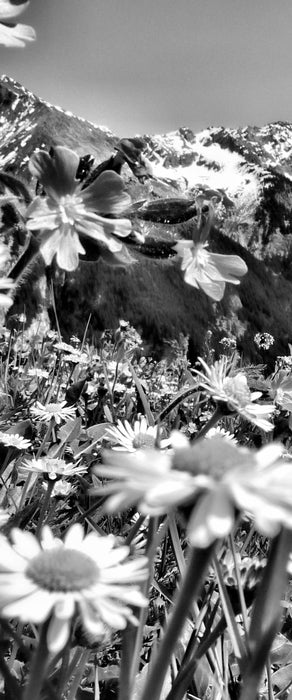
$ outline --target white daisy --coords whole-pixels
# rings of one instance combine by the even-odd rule
[[[117,427],[113,426],[106,429],[105,434],[114,445],[112,449],[120,451],[133,452],[142,447],[154,448],[158,433],[158,426],[149,426],[148,422],[145,416],[140,416],[134,423],[134,429],[126,419],[123,423],[120,419],[117,422]],[[160,446],[162,449],[170,444],[170,440],[166,439],[164,440],[160,440]]]
[[[210,428],[204,437],[209,439],[213,437],[220,437],[231,442],[235,444],[237,444],[237,440],[234,435],[235,434],[231,433],[223,428],[216,426],[217,427]]]
[[[196,371],[200,384],[216,402],[224,406],[224,410],[230,413],[236,413],[259,427],[265,431],[273,430],[273,424],[267,420],[264,416],[270,416],[275,410],[275,405],[253,403],[262,396],[261,392],[251,392],[248,386],[246,375],[241,371],[237,372],[234,376],[229,374],[230,368],[230,361],[226,356],[222,356],[219,360],[209,367],[203,359],[199,358],[205,372]]]
[[[45,422],[50,422],[53,418],[58,426],[62,420],[75,418],[75,408],[66,405],[66,400],[58,403],[49,403],[45,404],[45,405],[38,401],[36,402],[35,406],[31,407],[30,412],[39,420]]]
[[[54,487],[52,493],[52,497],[59,497],[65,498],[70,494],[72,494],[75,490],[71,483],[61,478],[61,479],[55,482]],[[47,484],[44,482],[43,486],[47,489]]]
[[[67,463],[63,460],[58,458],[51,458],[46,456],[38,459],[34,457],[29,461],[24,461],[21,465],[20,469],[28,472],[41,473],[50,480],[55,480],[62,477],[65,478],[71,476],[75,476],[87,472],[87,468],[83,466],[79,466],[72,463]]]
[[[54,537],[49,527],[44,527],[40,544],[32,533],[15,529],[11,531],[12,546],[4,536],[0,536],[0,616],[4,618],[17,618],[22,621],[38,624],[50,619],[47,637],[48,648],[53,653],[58,653],[68,641],[73,619],[79,614],[84,629],[98,640],[104,637],[108,627],[115,630],[124,629],[128,623],[137,624],[131,608],[135,606],[146,606],[147,602],[139,589],[139,583],[145,580],[148,574],[146,557],[140,557],[135,560],[128,559],[129,547],[123,546],[115,547],[116,541],[113,535],[100,536],[95,533],[84,535],[82,526],[75,523],[65,535],[64,542]]]
[[[150,448],[137,450],[136,454],[117,454],[112,450],[103,452],[103,463],[93,468],[94,473],[114,480],[100,487],[94,488],[90,492],[103,496],[108,496],[105,506],[107,512],[112,513],[127,509],[133,505],[137,505],[138,510],[144,514],[156,515],[168,512],[173,507],[192,499],[195,493],[208,484],[208,480],[205,476],[195,477],[187,471],[173,468],[170,452]]]
[[[95,473],[115,480],[91,491],[108,497],[105,508],[110,513],[136,506],[142,514],[156,515],[166,513],[177,506],[187,506],[190,513],[187,529],[191,545],[206,548],[215,540],[227,536],[233,527],[238,511],[254,519],[256,526],[261,533],[270,537],[278,533],[282,525],[292,530],[292,473],[290,461],[281,459],[282,446],[272,443],[257,451],[236,446],[229,441],[216,437],[208,440],[199,439],[189,447],[187,439],[173,453],[156,450],[139,450],[136,454],[120,455],[111,451],[105,452],[105,464],[94,468]]]
[[[7,433],[0,431],[0,443],[1,443],[8,447],[13,447],[19,450],[25,450],[29,448],[32,444],[30,440],[24,438],[18,434]]]

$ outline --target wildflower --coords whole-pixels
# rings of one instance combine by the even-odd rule
[[[292,473],[290,465],[281,458],[283,447],[275,443],[266,446],[257,451],[237,446],[217,438],[199,441],[194,446],[177,453],[173,459],[173,467],[190,469],[194,474],[203,472],[209,475],[209,484],[196,501],[188,522],[188,533],[191,544],[198,547],[207,547],[218,537],[226,537],[234,526],[236,511],[253,518],[256,527],[264,536],[273,537],[278,533],[282,525],[292,530]]]
[[[11,2],[10,0],[0,0],[0,44],[10,47],[24,47],[26,41],[33,41],[35,38],[35,32],[33,28],[27,25],[11,23],[12,18],[13,19],[25,10],[28,6],[30,2],[23,0],[16,4]]]
[[[288,425],[291,431],[292,429],[292,375],[287,373],[284,369],[280,369],[271,381],[271,385],[270,392],[274,400],[274,402],[280,409],[289,413]]]
[[[37,379],[49,378],[49,372],[40,368],[34,367],[35,368],[30,368],[27,373],[29,377],[33,377]]]
[[[216,426],[217,427],[210,428],[206,434],[205,437],[209,439],[216,436],[229,441],[235,444],[237,444],[237,440],[234,435],[235,434],[231,433],[223,428]]]
[[[232,352],[236,350],[237,344],[236,338],[232,337],[232,338],[224,336],[219,342],[219,343],[222,347],[224,351],[225,352],[230,351],[228,352]]]
[[[266,564],[266,560],[264,557],[257,559],[245,555],[241,556],[239,552],[235,553],[235,561],[230,550],[226,550],[221,561],[222,572],[225,584],[227,586],[229,594],[233,591],[238,591],[236,568],[240,576],[241,584],[244,587],[245,597],[248,591],[252,592],[258,584],[262,571]]]
[[[137,623],[130,606],[144,606],[146,602],[139,589],[138,583],[147,577],[146,557],[140,557],[136,560],[128,560],[129,548],[126,546],[115,547],[116,541],[113,535],[101,536],[95,533],[84,535],[82,525],[74,524],[65,535],[64,542],[54,537],[49,527],[44,526],[40,544],[32,533],[15,529],[11,531],[12,546],[4,536],[0,536],[0,616],[6,618],[17,618],[24,622],[41,623],[51,617],[47,634],[48,649],[53,653],[58,653],[68,641],[72,622],[78,614],[86,631],[98,639],[104,637],[108,627],[116,630],[125,628],[128,622]]]
[[[55,480],[84,473],[87,471],[87,467],[75,465],[72,463],[68,463],[61,459],[46,457],[36,459],[35,457],[29,461],[24,461],[21,466],[21,470],[37,473],[41,473],[50,480]]]
[[[232,529],[238,512],[253,518],[257,529],[266,536],[273,537],[278,533],[282,525],[292,530],[292,472],[290,462],[281,459],[282,446],[273,443],[256,451],[240,447],[220,438],[199,439],[190,447],[186,438],[185,446],[174,450],[173,454],[156,450],[140,450],[134,455],[121,455],[111,452],[105,453],[105,464],[94,468],[95,473],[117,480],[92,491],[108,496],[105,509],[110,513],[136,505],[142,514],[156,515],[166,513],[178,506],[185,506],[190,513],[187,528],[190,543],[197,547],[208,547],[214,540],[227,536]]]
[[[41,230],[40,239],[40,251],[47,265],[51,264],[55,254],[58,266],[70,272],[78,267],[79,255],[86,252],[79,237],[89,238],[114,254],[122,251],[123,246],[119,239],[129,235],[131,231],[131,222],[127,219],[108,218],[120,214],[130,201],[130,197],[124,191],[123,179],[113,171],[104,171],[89,186],[82,189],[82,184],[75,178],[80,158],[74,151],[58,145],[54,150],[53,156],[41,150],[33,154],[30,161],[30,171],[44,185],[46,197],[36,197],[27,209],[27,227],[34,231]]]
[[[105,436],[110,438],[110,439],[115,445],[112,449],[120,451],[134,452],[138,449],[143,447],[154,448],[158,435],[158,426],[149,426],[145,416],[140,416],[134,423],[134,427],[133,429],[126,419],[124,423],[120,420],[117,421],[117,427],[113,426],[106,429]],[[160,440],[160,447],[163,448],[168,446],[170,442],[169,440]]]
[[[71,362],[78,364],[88,364],[89,359],[86,352],[82,352],[80,348],[70,345],[64,342],[59,342],[54,344],[54,348],[60,352],[65,353],[64,357],[64,361]]]
[[[292,356],[290,355],[286,356],[277,356],[276,365],[276,369],[284,369],[291,370],[292,368]]]
[[[275,404],[279,405],[282,410],[292,412],[292,374],[287,374],[286,370],[279,370],[275,377],[271,381],[271,394],[273,397]]]
[[[52,497],[60,497],[65,498],[70,494],[75,491],[71,483],[68,482],[63,479],[59,479],[61,480],[56,481],[53,488]],[[44,481],[44,486],[47,487],[47,485]]]
[[[72,337],[71,335],[70,342],[71,342],[73,346],[79,347],[81,345],[81,341],[77,336],[73,335]]]
[[[92,468],[95,474],[116,480],[92,489],[91,492],[104,496],[108,496],[105,507],[107,513],[112,513],[129,508],[133,505],[137,505],[139,511],[144,514],[156,515],[167,512],[175,506],[192,499],[194,494],[207,483],[204,475],[202,479],[196,478],[186,471],[173,469],[170,455],[166,452],[149,448],[137,450],[136,454],[118,454],[112,451],[104,451],[103,456],[104,463]]]
[[[0,431],[0,443],[4,444],[7,447],[13,447],[19,450],[25,450],[32,446],[30,440],[24,438],[18,434],[14,434],[6,432]]]
[[[22,313],[18,315],[16,315],[17,321],[18,319],[19,324],[25,324],[27,320],[26,314]]]
[[[69,419],[74,419],[75,415],[75,409],[72,407],[66,406],[66,400],[58,403],[48,403],[44,405],[41,402],[37,401],[35,406],[31,407],[30,412],[39,420],[45,422],[49,422],[53,419],[57,425],[61,423],[62,420]]]
[[[64,352],[72,354],[76,353],[78,354],[79,352],[80,351],[68,343],[61,341],[58,342],[53,345],[54,349],[61,351],[59,352]]]
[[[227,373],[231,367],[227,357],[223,356],[209,368],[205,361],[199,358],[202,365],[205,370],[205,375],[202,372],[196,371],[200,384],[216,402],[223,407],[230,413],[236,413],[259,427],[265,431],[269,431],[273,428],[273,424],[261,416],[271,415],[276,408],[272,405],[262,405],[254,402],[262,396],[261,392],[251,392],[248,386],[246,375],[241,371],[233,376]]]
[[[271,334],[267,333],[256,333],[254,337],[254,341],[258,347],[258,348],[268,350],[274,343],[274,338]]]
[[[181,269],[185,272],[184,277],[184,281],[189,284],[198,289],[202,289],[205,293],[215,301],[219,301],[223,298],[226,282],[230,282],[233,284],[240,284],[240,278],[247,273],[247,267],[244,261],[238,256],[217,254],[211,253],[206,249],[207,243],[197,243],[187,240],[181,240],[173,247],[177,252],[178,256],[182,258]]]

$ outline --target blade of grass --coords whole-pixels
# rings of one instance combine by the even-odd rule
[[[292,538],[291,532],[283,528],[280,532],[272,541],[266,567],[257,591],[252,613],[248,640],[249,656],[242,674],[243,680],[240,700],[256,700],[258,688],[271,646],[281,623],[281,603],[287,579],[287,561],[291,550]]]
[[[148,401],[145,393],[141,383],[131,363],[128,361],[130,371],[132,375],[134,381],[142,403],[149,425],[154,427],[155,423],[154,417],[151,411],[150,405]]]

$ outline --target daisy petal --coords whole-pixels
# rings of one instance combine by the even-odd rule
[[[2,609],[2,614],[6,617],[17,617],[25,622],[32,621],[30,622],[39,623],[45,621],[48,617],[56,601],[56,595],[50,593],[50,592],[39,589],[37,589],[32,593],[25,597],[12,601]]]
[[[29,560],[38,555],[41,551],[41,549],[37,539],[32,533],[15,528],[14,527],[11,534],[14,544],[14,550],[24,557]]]
[[[54,615],[51,620],[47,634],[47,643],[49,651],[54,654],[59,653],[63,649],[67,642],[70,634],[71,622],[65,619],[56,618]]]
[[[226,536],[230,531],[233,525],[234,519],[234,509],[231,504],[230,500],[224,491],[218,489],[201,497],[197,505],[192,512],[188,525],[189,538],[192,545],[199,548],[205,548],[211,545],[217,539]]]

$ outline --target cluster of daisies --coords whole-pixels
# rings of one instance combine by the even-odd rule
[[[44,402],[36,401],[29,408],[31,419],[44,437],[36,453],[33,440],[11,430],[0,432],[0,444],[6,448],[6,464],[2,470],[3,477],[11,459],[15,460],[20,478],[27,477],[28,485],[21,497],[21,506],[25,504],[25,496],[31,498],[29,479],[36,476],[52,486],[85,477],[92,498],[102,499],[104,513],[115,514],[132,509],[145,516],[163,516],[175,512],[182,518],[190,545],[202,549],[231,533],[239,513],[251,520],[258,531],[268,537],[274,537],[282,526],[292,529],[292,489],[290,460],[284,458],[281,444],[270,443],[258,450],[239,446],[234,436],[220,428],[207,431],[206,436],[190,441],[182,431],[174,430],[166,434],[160,424],[141,415],[133,421],[119,418],[99,424],[91,434],[91,444],[78,442],[69,459],[65,441],[78,424],[77,407],[61,400]],[[47,642],[51,653],[59,653],[80,623],[88,634],[100,641],[107,639],[111,630],[122,629],[130,623],[136,625],[137,620],[133,609],[148,605],[142,589],[148,575],[148,563],[145,555],[135,555],[112,535],[101,534],[94,530],[87,532],[78,524],[69,527],[62,537],[56,537],[47,524],[37,534],[13,528],[8,537],[0,536],[0,617],[38,624],[48,621]],[[215,403],[218,419],[236,416],[268,434],[273,429],[272,416],[279,405],[292,413],[292,386],[289,374],[279,371],[272,383],[270,403],[260,403],[261,393],[250,391],[245,371],[236,369],[224,355],[220,360],[209,366],[201,359],[201,369],[195,370],[195,388]],[[58,341],[54,352],[71,353],[74,348]],[[91,457],[91,476],[84,456]],[[102,460],[96,458],[103,444]],[[2,524],[8,520],[2,508]],[[55,449],[47,451],[48,442]]]

